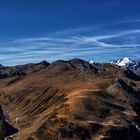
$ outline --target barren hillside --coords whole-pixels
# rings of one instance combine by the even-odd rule
[[[13,134],[13,140],[87,140],[140,140],[140,93],[139,89],[140,85],[140,78],[131,71],[124,70],[118,66],[111,64],[99,64],[95,63],[91,64],[85,61],[78,59],[72,59],[74,60],[67,61],[59,60],[50,64],[45,61],[37,64],[33,64],[11,67],[0,67],[0,104],[2,105],[5,117],[9,123],[18,129],[18,133]]]

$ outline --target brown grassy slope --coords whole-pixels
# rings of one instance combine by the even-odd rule
[[[117,140],[134,140],[140,138],[139,132],[133,123],[139,124],[139,112],[138,108],[140,99],[137,89],[132,82],[135,82],[125,76],[125,72],[116,66],[108,64],[100,65],[102,64],[95,64],[91,65],[84,61],[76,59],[69,61],[57,61],[44,68],[43,68],[38,71],[28,75],[25,74],[24,77],[18,79],[14,82],[10,82],[13,77],[2,79],[0,80],[1,86],[1,102],[9,119],[18,127],[19,133],[15,135],[14,140],[55,140],[59,139],[61,140],[76,139],[81,140],[85,139],[100,140],[110,139]]]

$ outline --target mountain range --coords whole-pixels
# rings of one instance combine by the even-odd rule
[[[115,62],[103,64],[97,63],[92,63],[79,59],[73,59],[68,61],[60,60],[50,63],[43,61],[39,63],[13,66],[12,67],[0,66],[0,103],[1,107],[0,112],[0,140],[2,140],[9,137],[14,140],[139,140],[140,138],[140,77],[135,73],[129,69],[118,66]]]
[[[124,58],[118,60],[112,61],[110,62],[113,64],[115,64],[119,66],[123,67],[132,71],[136,74],[140,76],[140,60],[131,60],[130,58],[126,57]]]

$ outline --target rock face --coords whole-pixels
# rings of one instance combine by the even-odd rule
[[[1,105],[0,108],[0,140],[5,140],[3,139],[14,134],[18,132],[18,130],[12,126],[12,125],[7,122],[4,116],[3,111]]]
[[[4,119],[3,112],[1,106],[0,107],[0,140],[4,140]]]
[[[74,59],[67,61],[59,60],[50,64],[45,61],[43,63],[26,65],[13,67],[4,67],[0,72],[7,73],[7,76],[1,77],[0,82],[1,91],[0,92],[0,103],[2,104],[5,111],[5,115],[19,130],[18,134],[13,135],[13,140],[75,140],[73,139],[80,140],[140,140],[140,84],[139,77],[130,72],[114,64],[101,64],[93,63],[89,64],[88,62],[78,59]],[[21,74],[22,71],[25,74]],[[10,74],[14,72],[14,74]]]

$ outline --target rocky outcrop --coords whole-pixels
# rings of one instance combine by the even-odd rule
[[[2,108],[0,105],[0,140],[4,140],[5,138],[9,138],[8,137],[13,135],[18,132],[18,130],[12,126],[12,125],[8,123],[5,117],[4,117]]]

